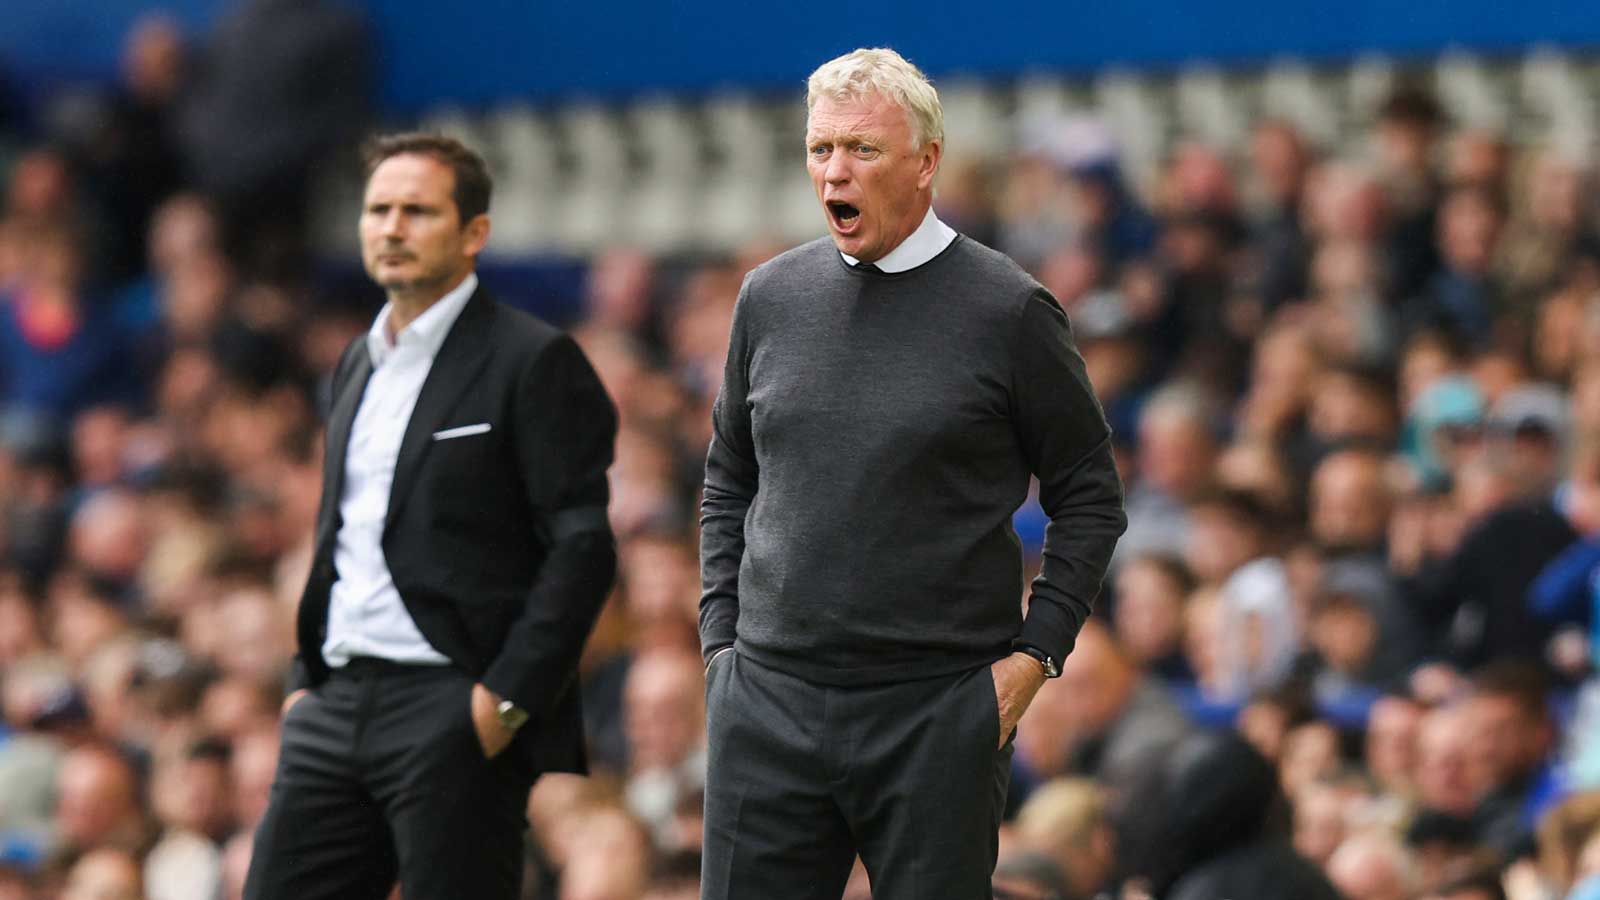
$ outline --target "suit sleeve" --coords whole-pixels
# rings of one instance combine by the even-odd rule
[[[1113,460],[1110,429],[1087,378],[1084,362],[1074,345],[1069,320],[1049,292],[1038,287],[1025,303],[1016,322],[1012,379],[1013,414],[1019,440],[1030,467],[1040,482],[1039,502],[1048,517],[1040,573],[1035,577],[1020,641],[1039,648],[1058,661],[1068,656],[1100,590],[1115,544],[1126,527],[1122,485]]]
[[[750,283],[747,276],[735,308],[723,381],[712,411],[712,440],[708,451],[701,509],[701,561],[703,593],[700,604],[699,627],[703,657],[707,664],[716,653],[734,643],[739,612],[739,573],[745,547],[744,532],[746,515],[757,493],[759,472],[754,451],[748,400],[749,343],[748,304]]]
[[[499,655],[492,660],[481,681],[492,691],[537,716],[553,708],[575,675],[580,654],[611,586],[616,571],[616,548],[607,516],[609,493],[606,473],[612,461],[617,425],[617,414],[597,375],[572,338],[563,335],[547,345],[523,372],[515,389],[515,445],[523,475],[521,480],[548,542],[548,553],[519,616],[513,622]]]

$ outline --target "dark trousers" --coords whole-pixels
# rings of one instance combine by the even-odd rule
[[[999,724],[994,682],[987,666],[954,675],[903,683],[858,687],[835,687],[807,682],[732,652],[713,660],[707,684],[709,759],[702,879],[702,900],[839,900],[857,854],[868,870],[875,900],[978,900],[992,896],[990,885],[1008,781],[1011,741],[997,751]]]
[[[384,900],[398,879],[407,900],[515,900],[519,893],[527,801],[534,775],[512,752],[486,759],[470,717],[471,679],[453,668],[405,666],[358,659],[295,704],[284,718],[280,759],[268,809],[258,826],[245,895],[246,900]]]

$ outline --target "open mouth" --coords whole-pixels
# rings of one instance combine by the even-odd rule
[[[828,201],[826,205],[831,219],[838,230],[842,232],[849,232],[860,222],[860,212],[858,208],[850,204],[840,201]]]

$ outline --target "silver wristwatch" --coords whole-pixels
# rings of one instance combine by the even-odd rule
[[[501,725],[508,731],[515,732],[525,724],[529,717],[528,711],[516,706],[512,700],[500,700],[496,707],[496,715]]]

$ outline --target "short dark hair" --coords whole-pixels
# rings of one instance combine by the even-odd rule
[[[1128,561],[1127,566],[1148,566],[1154,569],[1175,586],[1185,598],[1198,587],[1197,579],[1181,559],[1169,553],[1150,552],[1141,554]]]
[[[1234,523],[1241,527],[1247,528],[1264,537],[1274,534],[1278,527],[1273,511],[1255,494],[1247,490],[1215,484],[1201,488],[1188,504],[1190,511],[1203,508],[1221,511]]]
[[[1438,101],[1430,91],[1418,84],[1406,83],[1394,89],[1379,107],[1379,120],[1391,123],[1432,129],[1443,123],[1444,113]]]
[[[362,151],[366,177],[370,178],[375,169],[385,160],[402,155],[419,155],[431,157],[450,168],[454,177],[452,197],[463,225],[477,216],[488,212],[492,188],[492,180],[485,162],[481,156],[457,139],[441,134],[425,132],[403,132],[376,136],[367,141]]]
[[[1547,698],[1550,680],[1536,664],[1522,660],[1501,659],[1486,664],[1471,674],[1472,695],[1502,697],[1513,700],[1518,707],[1537,719],[1545,719],[1548,715]]]

